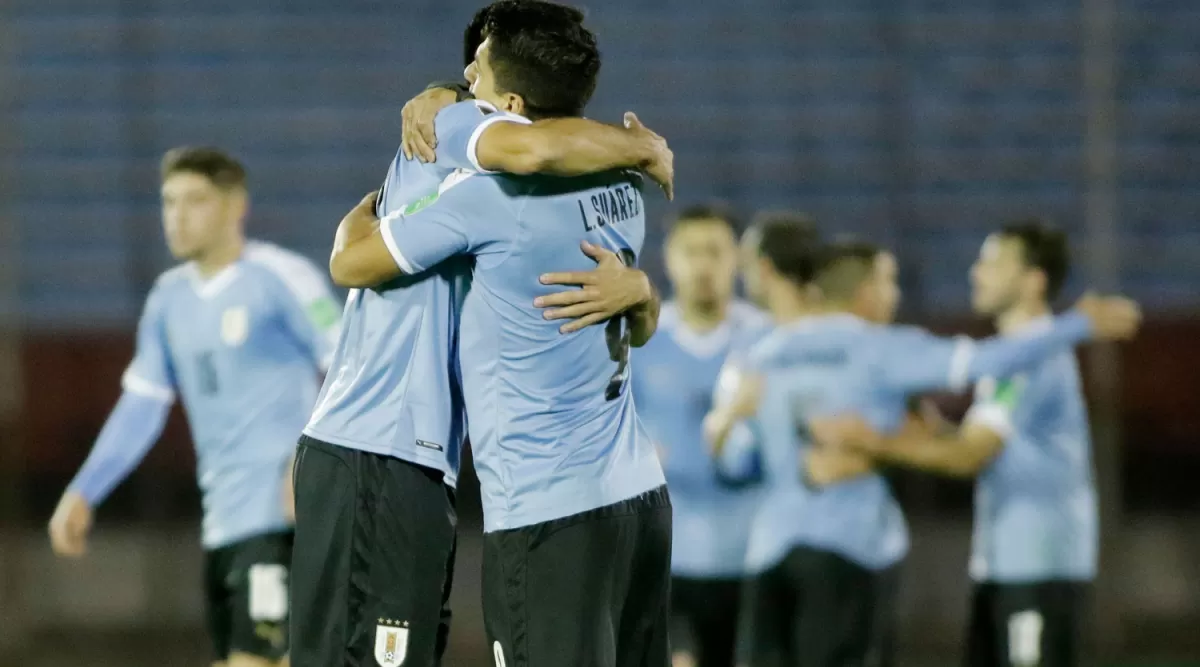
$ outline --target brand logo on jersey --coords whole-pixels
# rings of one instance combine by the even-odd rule
[[[378,618],[374,655],[376,661],[380,667],[398,667],[403,665],[406,657],[409,631],[407,622]]]
[[[235,306],[227,309],[223,312],[221,322],[221,339],[227,346],[239,346],[245,342],[249,333],[249,312],[245,306]]]

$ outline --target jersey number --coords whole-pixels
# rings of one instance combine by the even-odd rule
[[[622,315],[611,318],[606,325],[605,332],[606,342],[611,360],[617,362],[618,366],[608,383],[605,393],[605,398],[609,401],[617,399],[621,394],[628,377],[628,365],[630,353],[630,342],[631,332],[626,316]],[[636,263],[636,255],[631,249],[621,249],[618,254],[626,266],[633,267]]]
[[[250,566],[248,573],[249,585],[249,617],[255,621],[278,622],[287,618],[289,605],[288,592],[288,572],[286,567],[280,564],[255,564]]]
[[[196,359],[199,384],[201,393],[205,395],[215,395],[219,390],[216,367],[213,358],[212,352],[204,352],[197,354]]]

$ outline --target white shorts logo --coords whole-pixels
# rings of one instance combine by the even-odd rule
[[[240,346],[246,341],[249,331],[249,316],[248,309],[243,305],[226,309],[222,314],[221,325],[221,336],[224,343],[232,347]]]
[[[1041,646],[1044,623],[1042,615],[1036,610],[1026,610],[1011,615],[1008,620],[1008,642],[1009,656],[1011,664],[1018,667],[1032,667],[1041,662]]]
[[[396,621],[380,618],[378,621],[374,654],[376,661],[380,667],[398,667],[403,664],[406,657],[409,631],[406,622]]]
[[[506,664],[502,647],[499,641],[495,641],[493,644],[493,651],[495,663],[495,667],[506,667]]]

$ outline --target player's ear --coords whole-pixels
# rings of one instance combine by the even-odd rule
[[[526,106],[523,99],[520,95],[513,93],[508,93],[504,96],[505,100],[504,110],[505,110],[514,114],[524,116],[525,114]]]

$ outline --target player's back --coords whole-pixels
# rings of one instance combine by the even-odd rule
[[[1095,576],[1098,553],[1098,517],[1091,456],[1091,440],[1077,360],[1073,351],[1065,350],[1010,378],[985,378],[976,385],[975,399],[967,420],[980,420],[1005,438],[1005,446],[979,478],[976,487],[974,538],[972,544],[971,575],[978,580],[1009,582],[1068,579],[1089,579]],[[1033,324],[1034,329],[1048,327],[1048,322]]]
[[[305,433],[322,441],[369,452],[393,456],[442,471],[450,485],[456,481],[460,444],[465,432],[461,395],[452,371],[452,359],[461,302],[470,284],[470,266],[466,258],[453,258],[416,275],[403,276],[373,289],[352,289],[348,295],[344,317],[344,329],[331,369]],[[446,150],[439,149],[439,161],[432,163],[406,159],[399,150],[390,166],[375,210],[381,218],[414,213],[437,199],[440,185],[464,163],[465,146],[451,148],[452,143],[466,144],[467,137],[450,139],[445,135],[470,133],[483,117],[476,104],[468,102],[446,108],[435,118],[438,134]]]
[[[337,313],[324,280],[308,260],[268,243],[248,242],[239,261],[204,281],[190,263],[169,271],[158,280],[148,302],[136,356],[124,379],[126,386],[177,387],[185,407],[197,454],[198,474],[205,509],[204,544],[220,544],[285,524],[280,505],[280,470],[294,449],[294,443],[317,396],[319,373],[329,357],[336,334]]]
[[[888,432],[896,428],[904,417],[904,396],[880,390],[875,381],[881,335],[886,329],[848,315],[812,316],[774,329],[751,353],[747,366],[763,375],[766,382],[756,420],[763,458],[764,494],[752,531],[747,558],[749,569],[760,572],[779,562],[791,548],[802,545],[835,552],[872,570],[892,565],[908,550],[907,530],[903,516],[884,479],[873,473],[816,489],[805,481],[803,459],[812,443],[807,434],[808,419],[843,414],[860,414],[877,428]]]
[[[473,176],[492,180],[499,207],[489,224],[504,230],[505,239],[475,252],[474,284],[463,306],[460,357],[466,393],[472,446],[483,495],[486,530],[513,528],[555,519],[628,499],[665,483],[652,446],[636,416],[629,387],[629,331],[623,317],[567,335],[559,333],[560,322],[548,321],[533,303],[536,297],[556,291],[539,283],[540,274],[550,271],[587,271],[595,263],[580,251],[580,243],[586,240],[617,253],[634,265],[643,245],[645,221],[640,176],[629,172],[611,172],[572,179]]]

